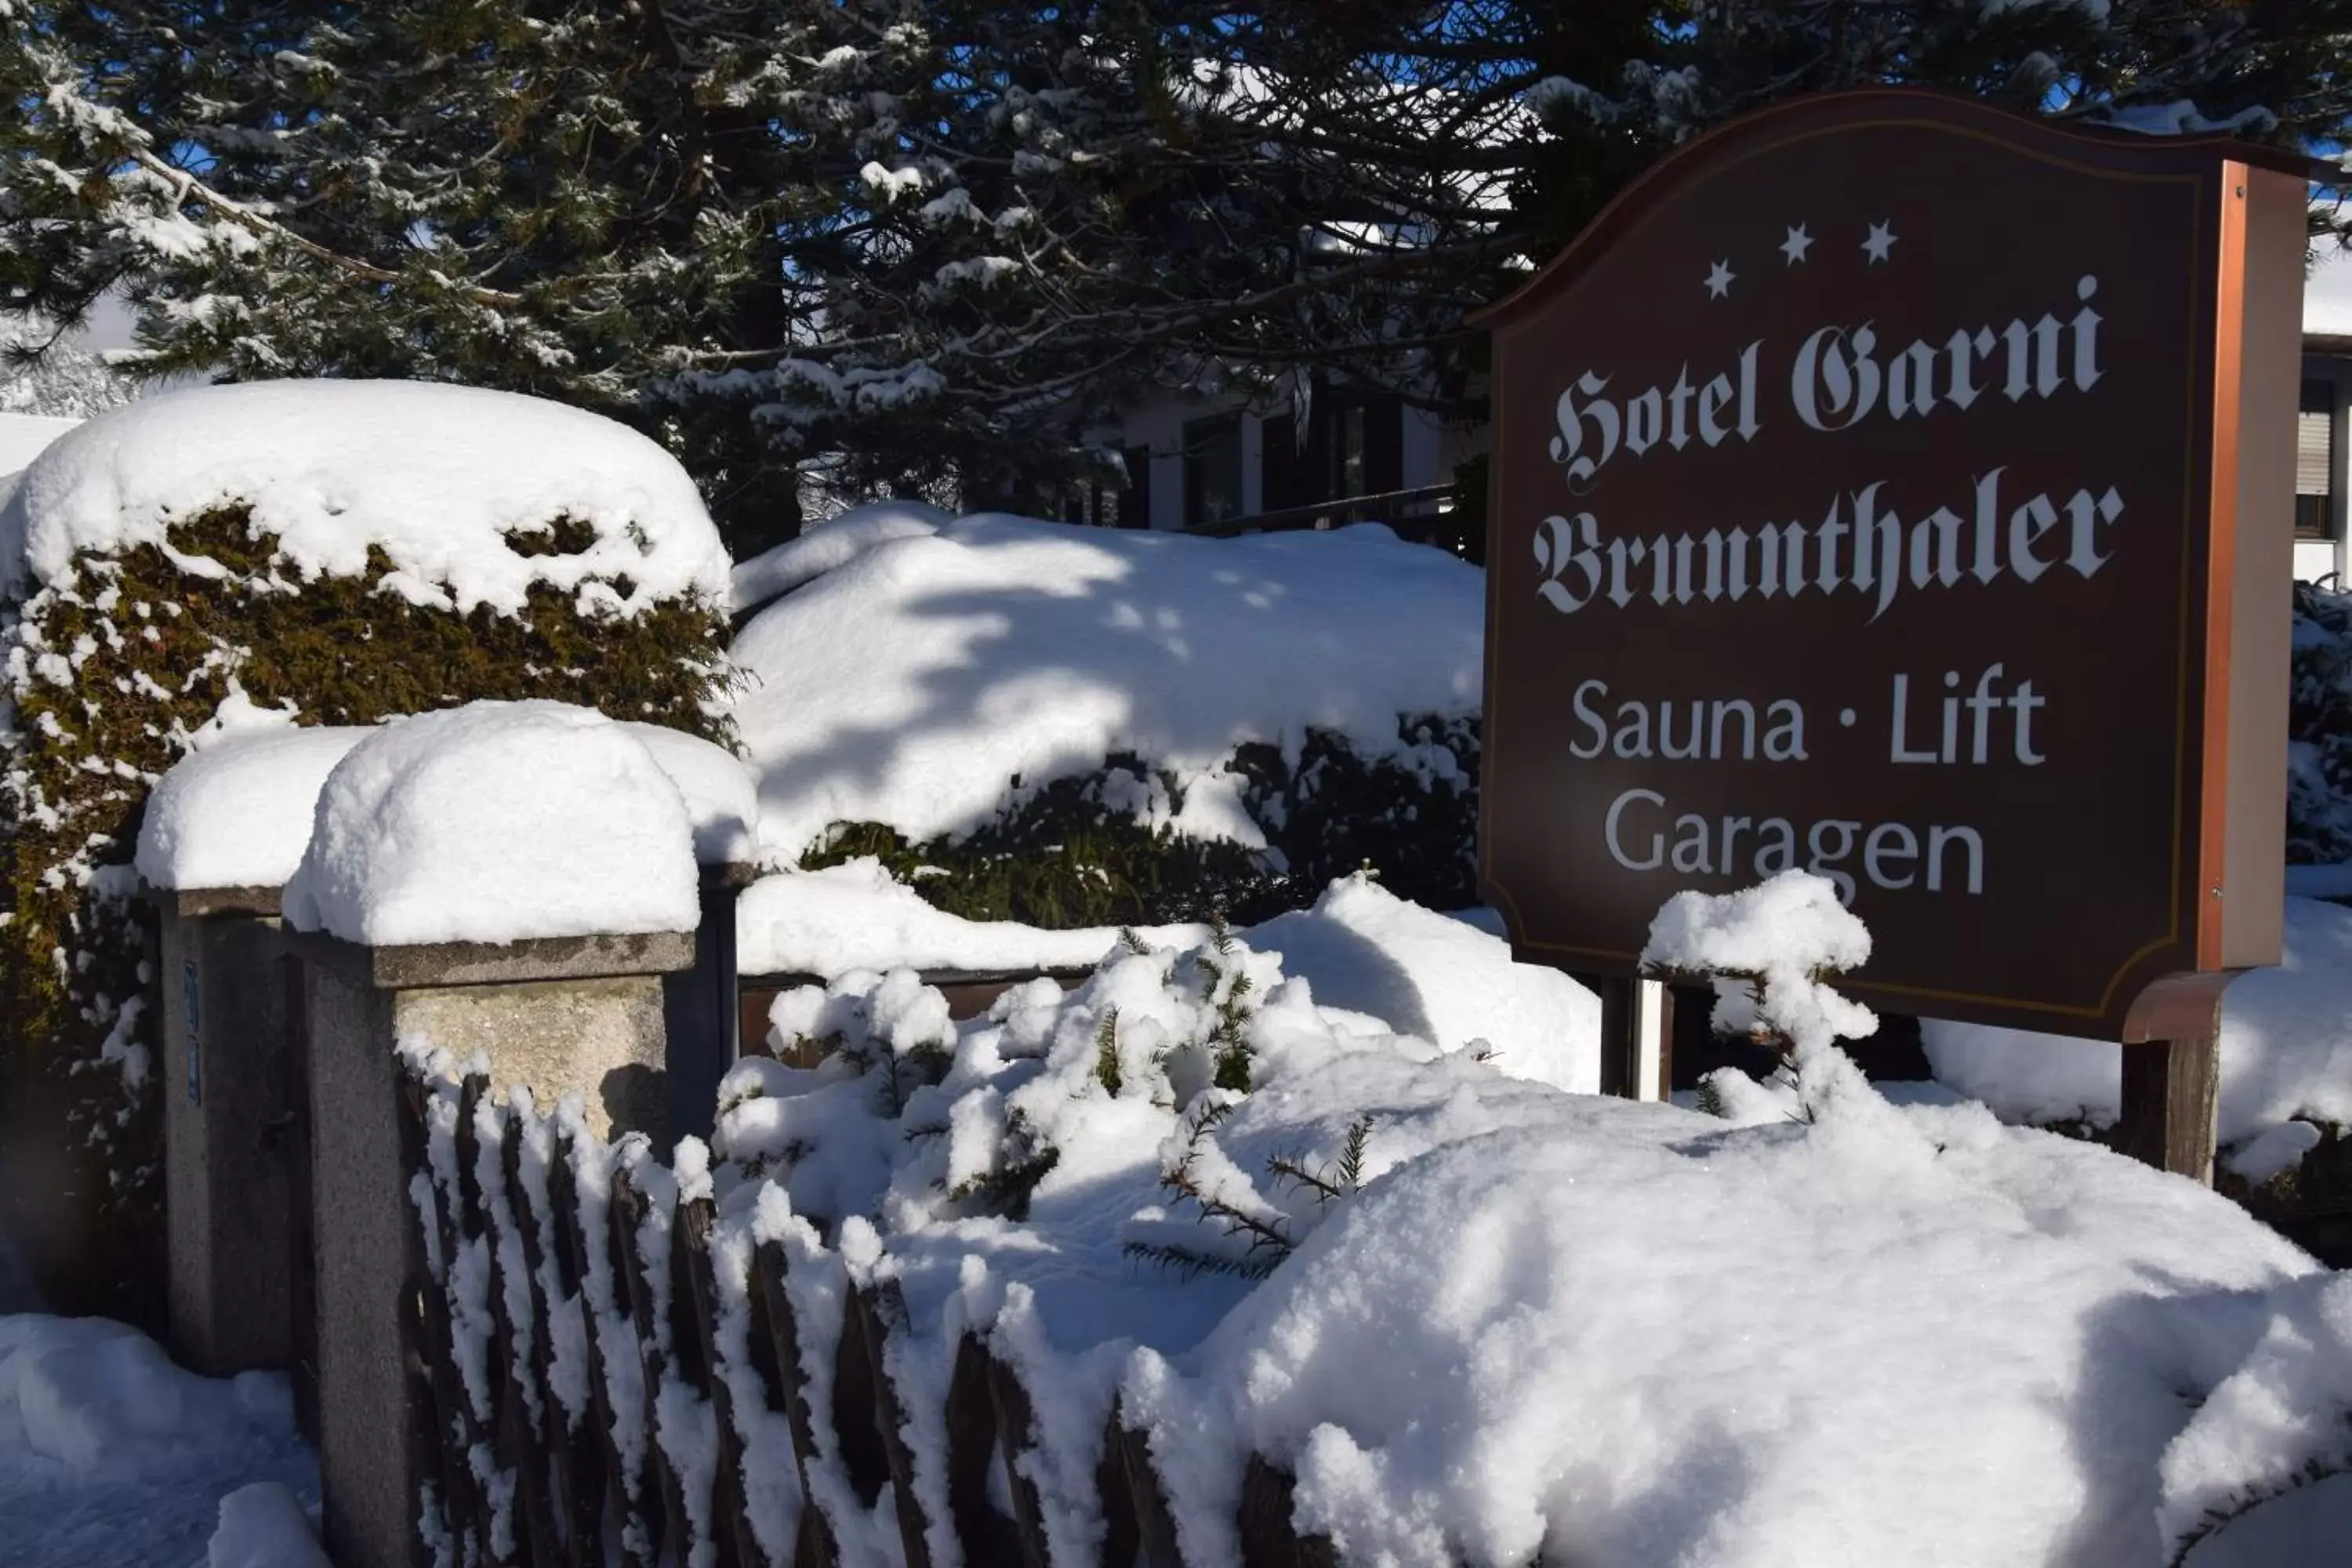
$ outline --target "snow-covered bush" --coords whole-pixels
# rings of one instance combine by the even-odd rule
[[[1400,738],[1414,757],[1366,756],[1345,737],[1318,728],[1307,732],[1295,764],[1276,746],[1248,742],[1228,755],[1218,782],[1259,842],[1186,831],[1186,784],[1171,770],[1155,770],[1132,752],[1111,756],[1100,768],[1019,792],[1003,812],[971,832],[913,842],[883,822],[838,823],[801,862],[813,868],[873,857],[939,908],[970,920],[1009,920],[1045,928],[1205,920],[1219,912],[1250,922],[1303,905],[1333,879],[1369,867],[1402,897],[1435,909],[1475,905],[1478,725],[1475,719],[1401,719]]]
[[[1318,1008],[1305,981],[1285,978],[1279,954],[1255,951],[1222,926],[1210,942],[1186,951],[1152,947],[1131,932],[1074,993],[1045,978],[1006,993],[983,1019],[959,1029],[942,996],[908,970],[857,973],[779,996],[771,1016],[780,1054],[822,1057],[814,1070],[749,1057],[723,1082],[714,1153],[740,1179],[774,1177],[802,1211],[830,1222],[887,1213],[901,1226],[921,1216],[993,1214],[1025,1220],[1042,1186],[1063,1167],[1099,1173],[1104,1158],[1161,1150],[1160,1178],[1180,1207],[1215,1223],[1242,1250],[1219,1250],[1215,1235],[1183,1226],[1171,1238],[1153,1223],[1126,1242],[1132,1252],[1188,1267],[1258,1272],[1309,1228],[1315,1206],[1284,1205],[1254,1177],[1232,1165],[1216,1136],[1223,1120],[1253,1096],[1359,1049],[1432,1060],[1444,1053],[1423,1042],[1352,1034],[1340,1017]],[[1304,1170],[1349,1163],[1346,1139],[1282,1163]]]
[[[2001,1125],[1980,1105],[1892,1105],[1859,1077],[1833,1040],[1868,1019],[1822,984],[1867,952],[1867,934],[1808,880],[1671,906],[1657,923],[1655,961],[1679,971],[1753,975],[1759,1019],[1790,1041],[1794,1078],[1769,1114],[1717,1116],[1576,1095],[1506,1073],[1479,1047],[1444,1050],[1321,1005],[1278,955],[1232,937],[1187,951],[1125,942],[1073,992],[1037,981],[962,1026],[912,973],[860,973],[779,999],[774,1040],[824,1047],[816,1069],[748,1059],[728,1081],[714,1150],[719,1232],[785,1239],[809,1386],[822,1391],[850,1291],[888,1301],[885,1366],[898,1389],[920,1508],[940,1519],[944,1395],[964,1335],[1018,1374],[1036,1408],[1020,1473],[1034,1489],[1054,1561],[1088,1561],[1105,1529],[1093,1483],[1112,1413],[1150,1451],[1186,1562],[1232,1562],[1244,1463],[1254,1452],[1297,1476],[1294,1524],[1331,1540],[1343,1563],[2009,1563],[2169,1560],[2345,1467],[2352,1398],[2331,1367],[2347,1331],[2342,1293],[2296,1249],[2216,1194],[2080,1142]],[[820,1430],[809,1499],[860,1552],[892,1510],[856,1500],[836,1473],[839,1437]],[[1248,1080],[1216,1081],[1241,1043]]]
[[[1244,922],[1310,902],[1332,879],[1370,865],[1402,897],[1444,909],[1475,902],[1475,779],[1483,646],[1483,582],[1474,567],[1375,528],[1223,540],[1083,528],[984,514],[941,525],[919,518],[842,533],[822,556],[782,563],[796,586],[751,619],[735,646],[749,681],[734,710],[748,751],[763,773],[764,833],[775,856],[810,868],[872,856],[940,907],[962,916],[1056,928],[1203,918],[1219,907]]]
[[[6,1142],[13,1155],[54,1150],[70,1126],[74,1152],[47,1175],[6,1181],[14,1203],[79,1202],[79,1241],[106,1238],[116,1255],[74,1260],[95,1277],[51,1283],[82,1304],[90,1287],[121,1287],[153,1218],[154,1119],[142,1113],[154,1014],[130,861],[149,786],[215,720],[278,709],[301,724],[359,725],[485,697],[562,699],[656,723],[717,732],[728,561],[689,479],[660,447],[598,416],[520,396],[422,384],[265,383],[170,394],[103,415],[58,439],[0,498],[0,1046],[8,1081]],[[111,1303],[121,1312],[151,1310],[157,1294],[131,1291]],[[141,1217],[97,1223],[100,1208]]]

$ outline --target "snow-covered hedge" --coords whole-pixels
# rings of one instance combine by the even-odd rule
[[[1218,905],[1244,921],[1310,902],[1331,879],[1370,864],[1402,896],[1444,908],[1474,902],[1475,795],[1483,652],[1483,581],[1475,568],[1374,527],[1224,540],[1084,528],[992,514],[944,524],[893,511],[824,528],[751,577],[797,584],[750,620],[734,647],[747,682],[734,711],[749,754],[762,773],[763,833],[777,858],[812,867],[871,855],[951,913],[1053,928],[1203,918]]]
[[[356,725],[483,698],[556,698],[665,725],[716,731],[729,562],[689,479],[661,448],[608,420],[525,397],[423,384],[320,382],[205,388],[152,398],[92,419],[53,444],[0,497],[0,1046],[9,1079],[7,1143],[21,1156],[70,1136],[66,1192],[90,1209],[120,1209],[142,1223],[83,1216],[80,1239],[107,1238],[120,1255],[78,1261],[121,1287],[153,1215],[154,1119],[143,1113],[154,1004],[129,864],[149,787],[202,731],[259,707],[288,711],[297,723]],[[53,1173],[11,1201],[58,1202]],[[125,1312],[150,1310],[158,1295],[133,1291],[115,1303]]]

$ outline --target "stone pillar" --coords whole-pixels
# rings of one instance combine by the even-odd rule
[[[278,924],[278,891],[273,888],[159,891],[162,972],[157,989],[163,1008],[162,1087],[164,1109],[169,1341],[176,1360],[210,1375],[288,1365],[290,1358],[289,1158],[291,1125],[283,937]]]
[[[419,1037],[463,1059],[483,1051],[495,1086],[528,1085],[545,1106],[568,1090],[583,1093],[598,1136],[638,1130],[664,1141],[667,1120],[662,976],[694,964],[693,933],[370,949],[317,937],[299,938],[310,1102],[320,1452],[326,1548],[341,1568],[408,1568],[421,1552],[416,1534],[418,1472],[410,1442],[426,1398],[406,1367],[406,1314],[422,1282],[409,1274],[410,1238],[418,1224],[399,1141],[397,1043]]]

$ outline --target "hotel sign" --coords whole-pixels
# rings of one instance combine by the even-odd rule
[[[1681,888],[1728,890],[1796,866],[1831,878],[1876,938],[1854,992],[1893,1009],[2116,1038],[2133,999],[2158,975],[2276,962],[2280,937],[2293,458],[2305,189],[2300,172],[2231,142],[2085,135],[1930,94],[1878,91],[1809,99],[1739,123],[1668,159],[1513,299],[1491,311],[1496,390],[1481,879],[1526,959],[1625,973],[1661,901]]]

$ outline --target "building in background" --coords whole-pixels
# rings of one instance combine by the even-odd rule
[[[2305,350],[2298,419],[2294,571],[2299,579],[2315,583],[2333,578],[2336,586],[2352,577],[2352,559],[2347,558],[2347,418],[2352,418],[2352,256],[2326,251],[2307,279],[2305,300]]]
[[[1432,516],[1446,503],[1459,463],[1484,446],[1485,431],[1454,428],[1393,394],[1366,394],[1326,384],[1271,404],[1233,394],[1158,401],[1129,410],[1106,437],[1118,445],[1129,479],[1126,491],[1107,491],[1094,514],[1070,518],[1127,526],[1217,531],[1254,518],[1276,518],[1306,509],[1338,508],[1333,521]]]

